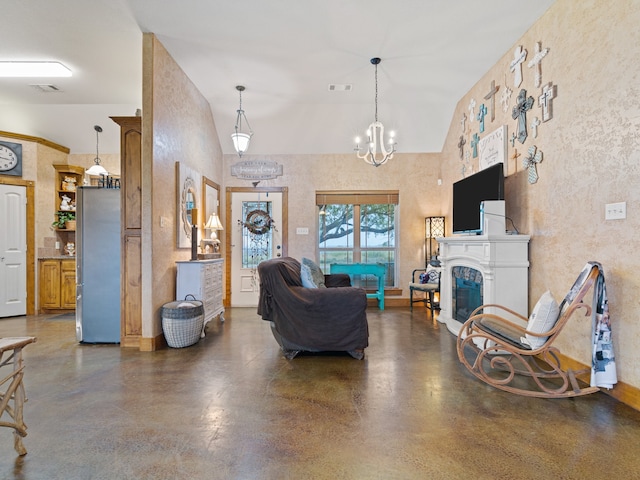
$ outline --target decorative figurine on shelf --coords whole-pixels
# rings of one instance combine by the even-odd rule
[[[74,256],[75,254],[75,244],[72,242],[68,242],[65,246],[64,250],[67,255],[70,256]]]
[[[61,190],[66,191],[76,191],[76,179],[73,177],[65,176],[62,182],[61,189]]]
[[[72,211],[71,198],[66,195],[62,195],[62,198],[59,210],[62,211]]]

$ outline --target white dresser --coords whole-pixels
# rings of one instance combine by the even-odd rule
[[[176,300],[183,300],[188,295],[193,295],[195,299],[203,302],[204,312],[204,325],[219,315],[221,322],[224,322],[223,289],[223,258],[214,259],[191,261],[178,261],[177,263]]]

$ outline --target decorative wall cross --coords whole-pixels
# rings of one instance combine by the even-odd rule
[[[543,158],[543,153],[534,145],[528,149],[528,155],[524,158],[523,163],[523,167],[528,170],[528,180],[530,184],[536,183],[539,178],[537,172],[536,164],[541,163]]]
[[[512,133],[509,140],[511,144],[512,147],[516,146],[515,145],[515,141],[517,138],[516,134],[513,131]]]
[[[522,64],[525,60],[527,55],[527,50],[522,48],[521,45],[515,48],[514,55],[514,59],[510,63],[509,67],[511,72],[514,73],[514,87],[519,87],[523,80],[522,75]]]
[[[524,143],[527,137],[527,133],[526,112],[532,108],[534,103],[534,100],[532,96],[526,97],[526,89],[522,89],[518,95],[516,103],[512,111],[512,118],[518,120],[517,127],[517,138],[520,143]]]
[[[489,100],[490,102],[490,113],[491,121],[492,123],[495,119],[495,96],[498,91],[500,87],[495,85],[495,81],[493,80],[492,79],[491,86],[491,90],[484,97],[485,100]]]
[[[533,137],[536,138],[537,138],[538,134],[538,127],[541,123],[538,117],[534,117],[534,118],[531,123],[530,126],[533,132]]]
[[[460,156],[461,160],[463,159],[464,151],[464,146],[466,142],[463,135],[460,135],[458,145],[457,145],[460,150]]]
[[[553,117],[552,104],[554,98],[556,97],[557,91],[556,85],[552,85],[552,82],[549,83],[543,87],[543,92],[539,99],[539,104],[542,109],[542,121],[545,122],[549,120]]]
[[[505,75],[504,88],[503,88],[500,100],[502,107],[503,112],[507,112],[509,108],[510,99],[513,92],[507,85],[506,74]]]
[[[470,111],[469,121],[472,123],[475,115],[474,111],[476,104],[476,103],[475,99],[472,98],[468,106],[468,110]]]
[[[460,122],[463,134],[465,131],[465,126],[467,118],[465,113],[464,112],[462,118]]]
[[[514,160],[515,170],[517,173],[517,169],[518,159],[521,155],[522,154],[518,153],[517,149],[514,149],[514,152],[510,158]]]
[[[540,87],[541,83],[542,74],[541,69],[541,65],[542,59],[549,53],[549,48],[542,49],[541,42],[536,42],[535,49],[535,54],[533,58],[528,62],[528,68],[535,67],[535,87]]]
[[[472,154],[473,158],[477,158],[478,156],[478,144],[480,139],[478,133],[474,133],[470,145],[473,149],[473,153]]]
[[[479,127],[479,133],[483,133],[485,129],[484,121],[485,117],[487,114],[487,110],[486,105],[482,104],[480,105],[478,113],[477,118],[480,124]]]

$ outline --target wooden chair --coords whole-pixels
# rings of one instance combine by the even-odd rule
[[[460,331],[457,341],[457,352],[460,361],[474,376],[492,386],[505,391],[527,396],[547,398],[562,398],[589,394],[599,391],[599,387],[581,386],[576,378],[591,371],[590,369],[575,371],[563,367],[558,357],[559,351],[552,345],[571,316],[579,309],[584,309],[586,317],[591,314],[591,307],[581,301],[592,287],[599,274],[599,267],[589,268],[585,267],[567,295],[558,308],[557,320],[548,330],[537,333],[526,328],[531,328],[529,319],[503,306],[492,304],[483,305],[474,310]]]
[[[410,298],[410,309],[413,310],[413,304],[417,302],[423,302],[425,306],[430,309],[432,317],[435,309],[439,309],[439,302],[435,302],[435,293],[439,293],[440,289],[440,277],[441,273],[439,269],[433,268],[423,268],[413,270],[412,275],[412,280],[409,284]],[[424,295],[414,299],[414,292],[422,292]],[[427,282],[423,283],[420,278],[421,275],[426,275]]]
[[[14,448],[21,456],[27,453],[21,438],[27,435],[26,426],[23,420],[23,407],[26,397],[23,381],[24,371],[22,352],[23,347],[36,341],[36,337],[9,337],[0,339],[0,372],[6,372],[6,376],[0,379],[0,426],[14,428]],[[12,367],[9,372],[9,368],[5,369],[3,367]]]

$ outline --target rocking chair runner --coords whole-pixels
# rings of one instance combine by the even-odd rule
[[[491,304],[480,306],[473,312],[460,331],[457,342],[457,349],[459,360],[474,376],[494,387],[509,392],[528,396],[546,398],[562,398],[590,394],[600,390],[597,386],[580,387],[576,376],[587,374],[591,369],[576,371],[563,368],[558,357],[558,351],[552,344],[574,312],[584,308],[586,316],[590,315],[592,308],[581,301],[601,274],[599,263],[588,263],[559,307],[557,321],[544,331],[533,331],[526,326],[529,319],[503,306]]]
[[[27,427],[23,420],[23,406],[26,399],[23,381],[24,373],[24,367],[22,357],[22,351],[23,347],[36,341],[36,337],[9,337],[0,339],[0,371],[6,371],[3,367],[12,366],[11,372],[0,378],[0,426],[14,428],[14,448],[21,456],[27,453],[21,438],[27,435]],[[10,418],[5,420],[5,413]]]

